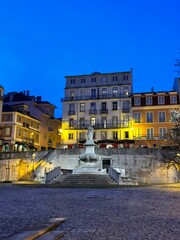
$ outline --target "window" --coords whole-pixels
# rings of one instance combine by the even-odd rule
[[[106,76],[105,78],[104,76],[102,79],[102,82],[106,82],[107,80]]]
[[[80,118],[80,128],[85,128],[85,118]]]
[[[159,138],[161,139],[165,139],[166,137],[166,128],[159,128]]]
[[[106,111],[107,110],[107,106],[106,108],[107,105],[106,102],[102,102],[102,111]]]
[[[81,83],[85,83],[86,81],[86,79],[81,79]]]
[[[130,101],[123,101],[123,109],[122,109],[124,113],[129,113],[130,109]]]
[[[6,137],[11,136],[11,127],[7,127],[1,130],[2,132],[2,136],[8,136]]]
[[[75,79],[71,79],[71,84],[75,84]]]
[[[92,111],[95,111],[96,109],[96,103],[95,102],[91,102],[91,106],[90,107]]]
[[[69,114],[75,114],[75,104],[73,103],[74,104],[69,104]]]
[[[129,87],[128,86],[124,86],[123,89],[123,94],[124,96],[128,96],[129,94]]]
[[[12,122],[12,116],[13,118],[12,114],[3,114],[2,117],[2,122]]]
[[[17,122],[21,123],[22,121],[22,119],[20,115],[17,115]]]
[[[134,131],[134,137],[137,139],[141,139],[142,133],[142,129],[140,128],[135,128]]]
[[[128,80],[129,78],[127,74],[123,76],[124,81],[125,80]]]
[[[85,103],[80,103],[80,112],[85,112]]]
[[[118,88],[117,87],[113,87],[112,91],[113,97],[117,97],[118,93]]]
[[[96,89],[91,89],[91,97],[92,99],[96,98]]]
[[[75,91],[73,90],[71,90],[70,93],[70,100],[74,100]]]
[[[92,78],[91,81],[92,82],[96,82],[96,78]]]
[[[139,97],[135,97],[134,100],[134,106],[140,106],[141,104],[141,98]]]
[[[113,116],[112,119],[112,127],[118,127],[118,116]]]
[[[164,104],[165,103],[164,96],[158,96],[158,104]]]
[[[129,138],[129,132],[127,131],[124,132],[124,137],[127,138]]]
[[[147,112],[146,115],[146,122],[148,123],[149,122],[153,122],[153,113],[151,112]]]
[[[74,138],[74,134],[73,133],[69,133],[68,135],[68,139],[71,140],[75,139]]]
[[[170,102],[171,104],[176,103],[177,103],[177,96],[170,96]]]
[[[153,128],[147,128],[147,139],[153,139]]]
[[[106,117],[102,117],[101,119],[102,127],[105,128],[107,127],[107,118]]]
[[[21,137],[22,135],[21,128],[17,128],[17,137]]]
[[[158,114],[158,118],[159,122],[165,122],[165,112],[159,112]]]
[[[118,131],[113,131],[112,134],[112,138],[116,140],[118,140]]]
[[[69,127],[73,127],[74,125],[74,120],[75,119],[71,118],[69,120]]]
[[[81,89],[80,93],[81,95],[81,99],[85,99],[86,94],[86,90],[85,89]]]
[[[117,102],[112,102],[112,110],[114,111],[118,109],[117,104]]]
[[[141,123],[141,113],[137,112],[135,112],[134,115],[134,122],[137,123]]]
[[[86,133],[84,132],[80,132],[79,135],[79,139],[81,140],[85,140],[86,138]]]
[[[152,105],[152,97],[146,97],[146,105]]]
[[[102,88],[102,96],[105,97],[107,96],[107,88]]]
[[[129,125],[129,117],[127,116],[125,116],[123,120],[123,127],[128,127]]]
[[[107,139],[107,132],[106,131],[102,131],[101,134],[101,139]]]
[[[94,117],[92,117],[91,120],[91,126],[95,126],[96,122],[96,118]]]
[[[112,79],[113,81],[117,81],[118,79],[118,77],[117,76],[113,76]]]

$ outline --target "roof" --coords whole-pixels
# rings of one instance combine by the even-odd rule
[[[131,69],[130,71],[116,72],[104,73],[98,72],[94,72],[90,74],[86,74],[76,75],[65,76],[65,78],[76,77],[82,77],[89,76],[102,75],[102,76],[105,75],[110,75],[115,74],[113,75],[120,74],[124,74],[131,73]]]

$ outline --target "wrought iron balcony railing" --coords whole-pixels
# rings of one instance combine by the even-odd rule
[[[76,101],[85,100],[100,99],[114,99],[125,98],[129,98],[131,97],[131,93],[125,94],[119,93],[121,94],[113,94],[99,95],[91,96],[93,95],[79,96],[69,97],[61,98],[61,102],[68,101]]]

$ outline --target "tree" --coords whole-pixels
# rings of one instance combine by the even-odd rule
[[[170,121],[175,124],[174,125],[174,126],[168,130],[167,138],[169,142],[169,145],[177,146],[179,150],[180,148],[180,112],[176,110],[170,110],[171,117]]]

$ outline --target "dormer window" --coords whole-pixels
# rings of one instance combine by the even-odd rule
[[[152,97],[146,97],[146,105],[152,105]]]
[[[164,104],[165,103],[164,98],[164,96],[158,96],[158,104]]]

